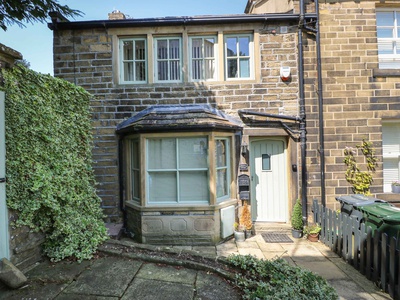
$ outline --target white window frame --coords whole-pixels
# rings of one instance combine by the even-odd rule
[[[223,166],[218,166],[218,156],[217,158],[216,156],[215,169],[216,169],[215,174],[215,178],[216,192],[216,199],[217,203],[221,202],[225,200],[230,199],[230,193],[231,171],[231,165],[230,163],[231,159],[231,155],[230,151],[231,147],[231,138],[225,137],[216,137],[215,140],[215,155],[217,156],[217,142],[220,141],[224,141],[225,143],[225,165]],[[217,189],[218,181],[218,171],[221,170],[226,170],[226,180],[225,184],[226,186],[227,194],[218,197],[218,187]]]
[[[379,65],[380,69],[396,69],[400,68],[400,32],[399,34],[400,28],[400,8],[378,8],[376,12],[378,49]],[[390,12],[394,14],[393,19],[394,17],[394,24],[390,26],[378,26],[378,13],[385,13]],[[390,44],[391,42],[393,49],[393,54],[379,54],[379,45],[386,44]],[[385,38],[379,37],[379,29],[392,29],[392,38]]]
[[[189,54],[189,82],[197,82],[216,81],[218,77],[218,59],[219,55],[218,50],[218,37],[215,35],[200,36],[189,36],[189,46],[188,50]],[[202,38],[202,58],[193,58],[193,40]],[[215,40],[214,47],[213,46],[214,56],[212,57],[205,57],[205,51],[204,40],[213,38]],[[212,61],[215,69],[213,78],[205,79],[205,65],[207,61]],[[201,79],[193,79],[194,70],[193,69],[193,60],[201,61]]]
[[[254,79],[254,36],[251,32],[246,34],[228,34],[224,35],[224,59],[225,77],[225,81],[244,80],[250,80]],[[228,50],[227,43],[227,39],[233,37],[238,39],[242,37],[249,37],[249,56],[239,56],[239,42],[236,46],[237,50],[237,55],[228,57],[227,48]],[[249,59],[249,77],[239,77],[241,76],[233,77],[228,77],[228,59],[232,59],[232,57],[236,57],[238,69],[238,73],[240,74],[240,58],[245,58]]]
[[[391,192],[391,183],[394,181],[399,181],[400,179],[400,122],[396,120],[388,120],[382,122],[382,148],[383,166],[383,170],[384,192]],[[385,127],[392,127],[391,133],[388,133],[388,135],[385,135]],[[393,161],[397,166],[397,168],[393,168]],[[397,144],[392,142],[397,141]],[[395,134],[393,137],[393,133]]]
[[[154,44],[153,52],[154,68],[154,82],[159,83],[166,83],[183,82],[183,71],[182,73],[183,65],[183,60],[182,53],[183,55],[182,37],[178,36],[165,36],[161,37],[155,37],[153,38]],[[158,77],[158,62],[160,61],[166,61],[168,66],[168,79],[166,80],[159,80]],[[168,59],[158,59],[158,54],[157,50],[158,46],[158,42],[162,40],[167,40],[168,45],[167,49],[168,53],[167,55]],[[171,40],[175,40],[178,39],[179,41],[179,59],[174,59],[170,58],[169,48],[169,44]],[[175,80],[170,80],[170,62],[172,62],[173,61],[178,61],[179,63],[179,79]]]
[[[142,37],[139,37],[135,38],[122,38],[119,40],[120,60],[120,68],[119,66],[120,72],[120,83],[123,84],[142,84],[147,83],[148,79],[148,64],[147,60],[148,54],[147,43],[147,39]],[[135,55],[135,51],[133,51],[133,58],[132,60],[128,60],[124,59],[124,42],[131,42],[133,43],[133,47],[134,49],[136,41],[144,41],[145,49],[145,58],[144,60],[140,59],[136,59]],[[135,73],[136,62],[144,62],[145,66],[144,68],[145,70],[145,80],[136,80],[136,71]],[[132,63],[133,67],[133,74],[134,80],[129,81],[124,79],[125,69],[124,70],[125,63]]]

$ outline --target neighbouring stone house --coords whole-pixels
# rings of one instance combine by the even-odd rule
[[[120,11],[113,12],[108,20],[69,22],[54,14],[49,26],[54,35],[54,75],[83,87],[93,95],[92,105],[95,146],[93,153],[98,190],[108,222],[124,221],[125,228],[139,241],[153,243],[197,244],[214,243],[232,234],[232,227],[242,201],[250,201],[253,222],[288,222],[295,199],[301,198],[303,203],[303,217],[308,218],[312,198],[332,207],[336,206],[335,196],[352,193],[344,176],[343,151],[346,146],[354,146],[364,139],[373,142],[380,160],[371,192],[382,199],[398,200],[390,190],[391,181],[399,179],[400,129],[398,119],[400,110],[398,37],[400,29],[400,5],[395,1],[310,1],[298,1],[248,0],[244,14],[234,15],[127,19]]]

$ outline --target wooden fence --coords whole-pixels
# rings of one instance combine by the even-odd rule
[[[373,231],[371,227],[367,226],[354,218],[342,213],[328,209],[319,204],[317,200],[313,201],[314,222],[321,225],[320,241],[340,256],[384,291],[388,293],[394,299],[400,299],[400,270],[399,257],[400,245],[397,244],[397,238],[388,238],[387,234],[382,234],[377,230]]]

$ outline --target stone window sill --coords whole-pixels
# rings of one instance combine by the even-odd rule
[[[373,77],[400,77],[400,69],[373,69]]]

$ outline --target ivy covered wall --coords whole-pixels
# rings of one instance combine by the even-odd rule
[[[17,231],[21,227],[44,233],[43,252],[55,261],[71,256],[80,259],[90,258],[99,244],[107,238],[99,197],[96,195],[91,156],[92,141],[89,105],[90,95],[81,88],[62,80],[37,73],[20,66],[3,71],[4,84],[2,88],[6,93],[5,113],[6,117],[6,182],[7,204],[13,217],[10,224],[11,230]],[[14,255],[19,252],[11,249]]]

